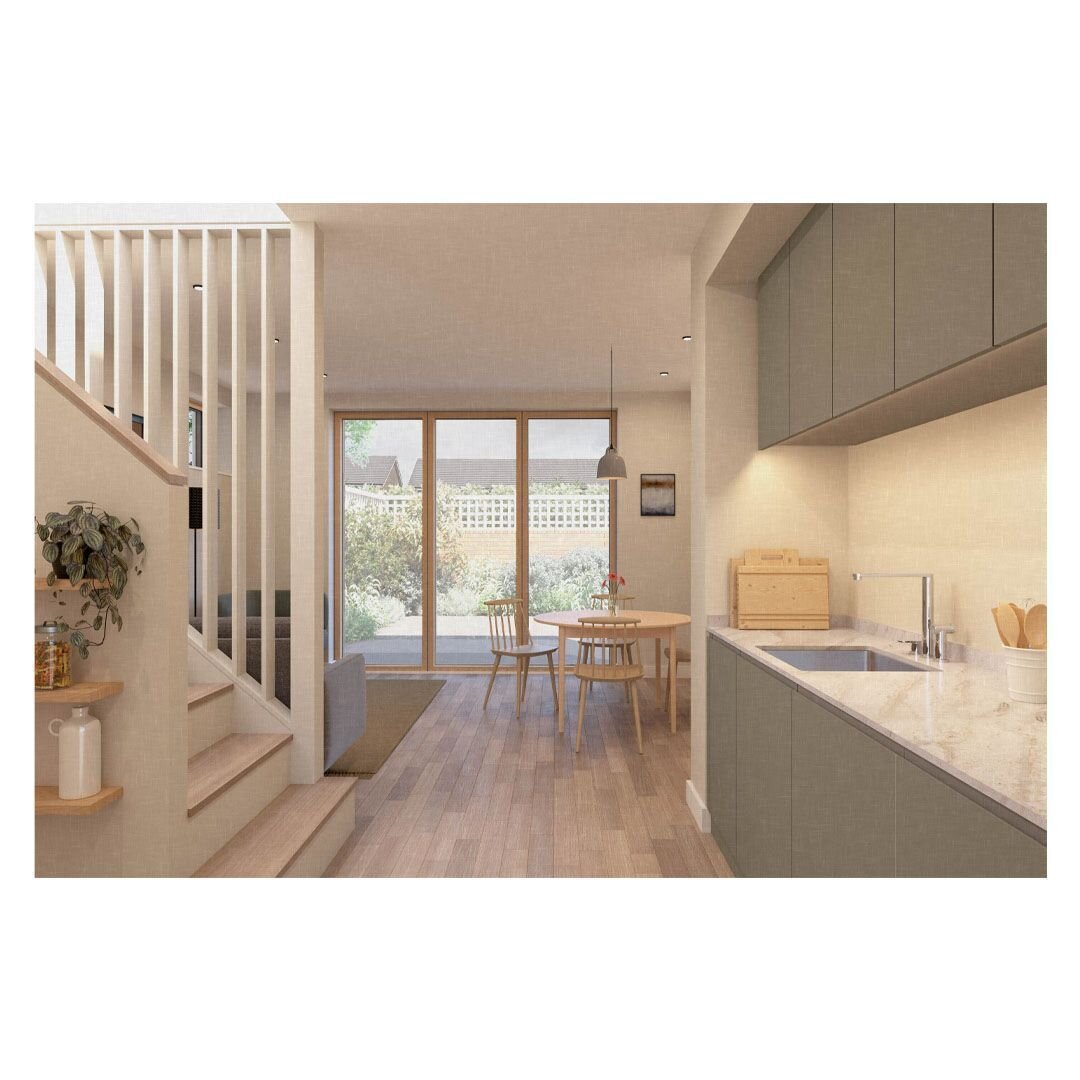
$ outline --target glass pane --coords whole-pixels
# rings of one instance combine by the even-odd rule
[[[491,657],[488,627],[483,600],[516,596],[516,421],[512,419],[439,419],[436,428],[436,663],[447,665],[490,665]]]
[[[343,420],[343,533],[342,544],[343,652],[362,652],[370,665],[419,666],[422,662],[422,560],[422,470],[423,420],[417,419],[367,420]]]
[[[597,464],[609,442],[609,421],[605,419],[532,419],[528,421],[529,575],[529,616],[556,611],[589,609],[592,595],[600,591],[609,568],[609,481],[596,479]],[[557,631],[530,620],[533,641],[557,644]]]

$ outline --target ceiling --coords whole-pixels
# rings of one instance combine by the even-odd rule
[[[607,390],[607,347],[614,345],[616,391],[686,390],[690,382],[690,348],[680,337],[689,332],[690,255],[713,206],[704,204],[279,204],[291,221],[315,221],[323,232],[327,393],[399,393],[418,386],[437,391],[481,386],[489,390]]]

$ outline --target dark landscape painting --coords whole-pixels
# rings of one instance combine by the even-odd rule
[[[642,516],[675,516],[675,474],[640,474],[640,512]]]

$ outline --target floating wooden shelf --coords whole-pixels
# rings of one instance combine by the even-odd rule
[[[57,786],[36,786],[35,791],[35,815],[70,816],[84,816],[93,814],[121,798],[123,793],[123,788],[118,786],[105,786],[95,795],[80,799],[60,799]]]
[[[35,690],[35,704],[54,704],[87,705],[120,694],[124,686],[123,682],[74,682],[67,687],[49,690]]]
[[[105,588],[109,583],[105,581],[94,579],[84,579],[75,585],[69,579],[59,579],[51,586],[47,584],[47,577],[35,577],[35,591],[77,591],[84,584],[89,584],[95,588]]]

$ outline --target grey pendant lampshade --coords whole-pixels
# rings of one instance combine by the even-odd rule
[[[597,479],[608,480],[623,479],[627,477],[625,462],[613,444],[609,442],[607,449],[598,463],[596,475]],[[613,418],[613,346],[609,353],[609,407]]]

